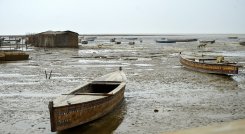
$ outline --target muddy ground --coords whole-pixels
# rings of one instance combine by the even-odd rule
[[[238,75],[232,76],[228,76],[200,73],[185,69],[179,64],[178,55],[179,51],[192,52],[196,52],[201,50],[212,51],[211,54],[227,56],[225,58],[233,62],[237,62],[244,67],[245,63],[245,47],[238,44],[236,39],[227,39],[228,35],[188,35],[183,37],[190,38],[213,39],[217,40],[215,44],[210,44],[205,48],[197,49],[198,43],[196,42],[167,44],[158,44],[154,41],[166,36],[161,36],[137,37],[136,45],[129,45],[127,37],[118,37],[123,43],[118,45],[108,42],[112,37],[99,36],[94,42],[90,42],[86,45],[80,45],[80,49],[75,49],[55,48],[51,49],[37,48],[30,48],[26,51],[30,54],[30,60],[26,61],[0,63],[0,134],[41,133],[51,133],[49,119],[48,102],[63,93],[67,93],[77,86],[104,74],[117,70],[121,65],[127,76],[127,82],[124,101],[117,109],[106,116],[93,122],[74,128],[59,133],[84,133],[88,134],[97,133],[118,133],[122,134],[135,133],[141,134],[155,133],[159,133],[223,122],[245,118],[245,69],[241,68]],[[45,79],[45,69],[48,73],[52,70],[51,79]],[[244,39],[245,35],[238,35],[239,39]],[[142,44],[139,40],[143,40]]]

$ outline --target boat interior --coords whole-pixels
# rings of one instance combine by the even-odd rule
[[[64,106],[68,104],[68,105],[73,104],[79,103],[86,102],[94,100],[103,98],[107,96],[111,96],[115,95],[110,93],[110,92],[117,88],[119,85],[120,87],[121,82],[113,81],[94,81],[92,82],[87,84],[68,94],[61,94],[63,95],[59,97],[54,100],[54,107]]]
[[[79,89],[71,93],[72,94],[88,93],[108,93],[115,89],[116,88],[120,85],[120,82],[116,82],[110,81],[112,82],[106,81],[108,82],[93,81],[95,82],[90,83],[83,87],[82,87]]]

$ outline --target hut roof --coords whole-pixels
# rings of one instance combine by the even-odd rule
[[[78,33],[72,31],[66,30],[68,31],[47,31],[39,33],[40,34],[53,35],[62,34],[71,33],[79,35],[78,34]]]

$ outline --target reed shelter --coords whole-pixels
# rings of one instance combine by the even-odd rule
[[[77,48],[78,46],[78,36],[79,34],[75,32],[71,31],[47,31],[45,32],[44,32],[29,36],[28,40],[29,40],[28,44],[29,43],[37,47],[62,47]]]

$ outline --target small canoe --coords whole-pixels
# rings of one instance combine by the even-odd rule
[[[180,54],[179,59],[181,64],[185,67],[192,70],[201,72],[217,74],[222,74],[227,75],[238,74],[238,70],[239,66],[234,63],[220,62],[221,63],[213,62],[219,60],[216,58],[192,58],[185,56],[184,56]]]
[[[106,75],[80,86],[70,93],[62,95],[49,103],[51,130],[52,132],[64,130],[70,128],[81,125],[99,118],[105,115],[117,107],[122,101],[124,97],[124,92],[126,84],[125,81],[126,77],[123,71],[120,70]]]

